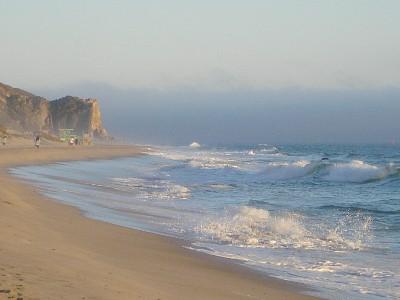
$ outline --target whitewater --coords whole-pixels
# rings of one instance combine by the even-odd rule
[[[154,147],[149,155],[120,159],[61,163],[44,166],[30,166],[11,169],[11,173],[38,186],[43,193],[61,202],[79,207],[87,216],[120,225],[184,239],[191,249],[241,261],[245,265],[276,277],[306,284],[313,288],[312,293],[327,299],[400,299],[400,147],[395,145],[287,145],[279,146],[266,144],[222,146],[204,146],[195,141],[188,146],[176,147]]]

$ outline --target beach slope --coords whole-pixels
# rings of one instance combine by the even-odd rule
[[[59,161],[112,158],[126,156],[138,155],[144,152],[145,148],[129,146],[58,147],[50,146],[37,150],[27,147],[0,149],[0,299],[83,299],[159,299],[163,300],[194,299],[204,300],[221,299],[314,299],[300,294],[301,287],[290,283],[265,277],[244,267],[204,254],[199,254],[184,248],[179,241],[86,218],[77,209],[50,200],[38,193],[36,189],[8,175],[7,169],[14,166],[32,164],[42,164]]]

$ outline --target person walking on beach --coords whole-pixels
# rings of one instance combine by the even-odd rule
[[[35,146],[38,150],[40,146],[40,136],[38,135],[36,135],[35,140]]]

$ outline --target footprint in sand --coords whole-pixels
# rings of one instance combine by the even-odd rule
[[[0,285],[0,300],[7,299],[23,300],[24,298],[23,294],[24,288],[23,284],[22,283],[23,279],[21,274],[19,273],[8,273],[5,268],[1,268]]]

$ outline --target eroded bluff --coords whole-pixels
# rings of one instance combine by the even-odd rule
[[[5,85],[0,82],[0,126],[16,130],[22,132],[30,132],[41,131],[53,134],[58,134],[58,130],[64,128],[74,129],[76,134],[88,134],[93,137],[98,138],[106,138],[108,135],[102,124],[101,113],[97,99],[84,99],[76,97],[68,96],[56,100],[50,101],[42,97],[36,96],[28,92]]]
[[[77,97],[67,96],[60,99],[49,102],[49,107],[52,123],[52,129],[57,132],[58,129],[67,128],[73,128],[77,134],[83,134],[87,133],[96,137],[106,137],[107,133],[102,125],[101,114],[98,102],[96,99],[82,99]]]
[[[22,90],[10,87],[0,83],[0,125],[12,129],[23,132],[27,131],[30,132],[39,130],[48,131],[51,129],[51,117],[49,113],[49,101],[41,97],[36,96]]]

